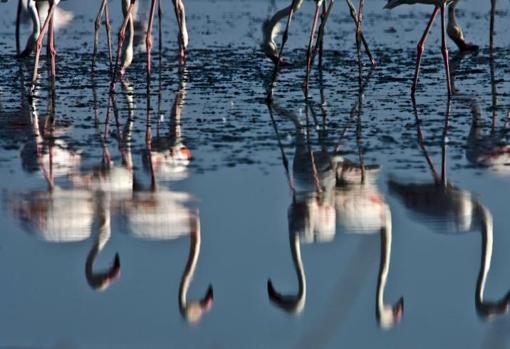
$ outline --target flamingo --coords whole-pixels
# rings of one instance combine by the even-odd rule
[[[441,49],[445,68],[448,94],[449,98],[452,94],[448,56],[448,50],[446,42],[446,19],[445,12],[446,6],[452,2],[452,0],[389,0],[385,7],[386,8],[391,9],[404,4],[423,4],[434,5],[434,9],[423,34],[417,46],[417,55],[414,79],[411,90],[412,97],[415,95],[418,79],[422,55],[424,50],[424,46],[433,23],[439,11],[441,12],[441,42],[442,40]],[[453,20],[451,23],[452,28],[461,28],[455,25],[456,24],[454,14],[456,4],[458,0],[453,2],[453,7],[450,13]],[[456,40],[460,42],[463,41],[462,31],[452,29],[451,33],[456,32]]]
[[[268,89],[267,100],[272,101],[274,85],[276,82],[279,69],[282,62],[284,48],[288,38],[288,32],[294,13],[298,11],[304,0],[293,0],[290,6],[278,11],[268,20],[263,25],[263,37],[262,48],[265,53],[274,63],[274,68],[271,81]],[[306,98],[308,95],[308,82],[314,54],[317,50],[317,46],[322,47],[322,40],[327,19],[334,3],[334,0],[330,0],[329,5],[326,1],[320,0],[315,0],[315,12],[310,35],[307,52],[306,67],[306,72],[303,85]],[[363,13],[364,0],[360,0],[359,13],[359,17],[355,9],[350,0],[346,0],[350,10],[350,14],[356,25],[356,42],[359,56],[361,41],[363,43],[373,66],[375,63],[361,29],[361,25]],[[278,30],[278,23],[287,16],[287,23],[283,34],[279,51],[275,42],[275,37]],[[324,7],[321,24],[319,27],[319,34],[314,49],[314,39],[321,8],[324,4]],[[358,57],[359,68],[361,73],[361,62],[360,57]]]
[[[386,287],[391,257],[392,229],[390,209],[374,184],[374,180],[379,169],[377,165],[364,166],[356,164],[337,156],[332,159],[324,146],[318,151],[313,151],[310,146],[307,129],[303,127],[297,117],[275,104],[268,104],[273,125],[278,141],[292,196],[292,201],[288,213],[290,247],[299,287],[296,295],[284,295],[277,291],[269,278],[267,286],[270,300],[283,310],[293,313],[299,313],[303,311],[306,301],[307,283],[300,249],[301,243],[326,242],[332,241],[336,233],[335,223],[340,225],[345,231],[363,235],[379,231],[381,238],[381,259],[376,296],[376,316],[381,328],[390,329],[402,320],[404,305],[402,297],[393,305],[387,305],[384,300],[384,291]],[[293,120],[296,130],[296,147],[291,176],[288,166],[288,162],[281,143],[277,126],[273,116],[273,109]]]
[[[115,68],[115,72],[112,78],[112,91],[115,84],[115,77],[119,71],[120,75],[124,75],[127,68],[131,63],[133,52],[133,40],[134,36],[133,15],[136,0],[123,0],[123,5],[124,21],[118,35],[118,42]],[[179,57],[181,64],[185,59],[187,46],[189,41],[186,20],[185,9],[183,0],[173,0],[175,12],[179,29],[178,39],[179,47]],[[148,25],[146,37],[147,71],[147,78],[150,77],[152,69],[151,57],[152,45],[152,31],[154,15],[157,1],[158,5],[158,12],[161,28],[161,12],[159,6],[159,0],[151,0]],[[120,53],[126,37],[126,30],[128,30],[129,37],[127,46],[124,52],[124,55],[120,70],[118,70]]]
[[[36,4],[36,0],[29,0],[27,5],[33,24],[33,32],[29,40],[31,46],[35,45],[35,58],[32,82],[31,93],[33,93],[35,89],[35,85],[37,81],[39,61],[40,53],[46,31],[48,31],[48,48],[51,64],[50,76],[54,84],[56,73],[56,66],[55,57],[56,53],[54,45],[54,15],[56,7],[59,4],[60,0],[48,0],[49,6],[47,15],[41,28],[40,25],[39,16]]]
[[[110,70],[113,68],[113,63],[111,41],[111,29],[109,15],[109,11],[108,0],[102,0],[98,13],[96,17],[94,31],[94,44],[93,51],[92,68],[94,69],[96,61],[96,58],[99,40],[99,31],[103,14],[105,17],[105,27],[106,33],[109,58]]]
[[[466,159],[475,166],[486,168],[503,175],[508,175],[510,168],[510,145],[508,139],[508,124],[510,120],[510,114],[508,114],[504,126],[498,129],[497,124],[498,100],[498,94],[496,80],[496,73],[494,61],[494,54],[490,50],[489,55],[491,82],[492,105],[491,106],[492,113],[491,118],[491,128],[489,134],[484,134],[482,124],[482,113],[481,108],[476,98],[463,93],[456,92],[456,99],[463,102],[469,106],[472,114],[470,131],[467,138],[466,151]],[[455,91],[455,72],[464,57],[464,53],[459,53],[452,61],[452,86]]]
[[[489,210],[468,191],[459,188],[450,183],[446,177],[446,140],[450,107],[450,102],[448,101],[442,144],[442,166],[441,175],[437,171],[428,153],[421,129],[421,121],[419,117],[415,101],[413,99],[413,106],[416,120],[418,141],[432,174],[434,181],[430,183],[403,183],[393,179],[389,181],[390,192],[402,200],[408,209],[415,213],[417,218],[429,226],[431,220],[438,223],[440,230],[444,232],[444,225],[458,233],[466,233],[480,226],[482,242],[481,264],[475,292],[475,305],[479,316],[485,319],[490,319],[506,313],[510,310],[510,292],[497,301],[489,301],[485,300],[484,292],[491,263],[493,246],[493,219]]]
[[[38,1],[31,3],[26,0],[18,0],[16,23],[16,30],[15,34],[16,38],[16,52],[19,57],[25,57],[31,54],[34,49],[36,44],[36,40],[39,35],[40,29],[40,23],[45,21],[48,10],[48,1]],[[27,14],[32,24],[32,33],[28,38],[24,50],[20,52],[20,27]],[[54,15],[55,19],[55,30],[61,27],[67,26],[73,18],[73,13],[57,8]],[[32,7],[35,6],[35,11],[28,6]]]

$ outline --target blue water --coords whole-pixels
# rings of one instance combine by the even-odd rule
[[[262,22],[275,9],[270,1],[193,1],[186,2],[190,37],[189,57],[184,72],[178,70],[175,20],[170,2],[165,2],[162,65],[155,54],[150,96],[152,158],[146,146],[147,97],[144,52],[138,52],[123,85],[117,88],[118,120],[112,112],[105,128],[109,81],[105,40],[101,32],[101,53],[95,77],[90,74],[93,21],[97,4],[68,1],[61,6],[74,14],[73,24],[57,32],[58,67],[54,113],[49,112],[46,59],[42,59],[41,78],[32,107],[27,99],[33,59],[16,61],[13,31],[15,3],[1,4],[0,29],[0,160],[1,196],[0,273],[2,280],[0,303],[0,348],[335,348],[343,346],[351,348],[509,348],[509,313],[486,318],[477,311],[475,296],[482,257],[489,255],[482,243],[484,221],[480,207],[492,217],[494,229],[492,254],[484,299],[500,300],[510,289],[510,274],[507,270],[510,222],[506,215],[510,186],[505,161],[510,91],[507,30],[508,1],[499,1],[496,22],[496,49],[493,56],[493,80],[488,47],[488,2],[466,0],[458,6],[466,37],[482,47],[478,53],[459,57],[452,42],[449,46],[457,91],[450,106],[446,139],[444,133],[447,104],[438,22],[429,39],[417,95],[418,125],[409,93],[414,66],[415,48],[430,7],[401,7],[390,13],[382,9],[382,2],[367,2],[365,32],[380,65],[371,72],[365,60],[364,76],[369,77],[358,119],[358,90],[354,27],[343,2],[337,2],[328,27],[322,82],[316,69],[312,75],[309,106],[304,101],[301,89],[307,33],[313,10],[312,1],[304,4],[292,27],[287,58],[293,64],[282,71],[275,93],[273,119],[264,101],[266,84],[273,66],[259,50]],[[367,185],[348,183],[315,195],[309,148],[320,166],[324,149],[331,158],[340,143],[340,156],[357,164],[361,146],[365,164],[382,166]],[[315,226],[299,236],[306,281],[306,297],[298,313],[287,313],[270,301],[267,290],[268,278],[280,293],[296,294],[298,289],[289,242],[289,226],[302,225],[306,216]],[[391,254],[384,299],[389,306],[404,297],[403,318],[391,328],[381,328],[375,306],[382,251],[381,207],[391,212]],[[190,300],[200,299],[212,285],[214,302],[196,324],[179,309],[179,288],[199,221],[201,235],[196,267],[188,294]],[[121,270],[99,292],[86,276],[86,259],[99,237],[106,243],[94,262],[94,271],[105,272],[118,252]],[[436,187],[417,135],[419,124],[430,159],[440,175],[444,146],[448,187]],[[157,152],[158,133],[163,148],[178,124],[182,138],[167,158],[185,157],[165,167]],[[390,189],[390,181],[431,185],[431,195],[405,197]],[[503,165],[496,168],[467,158],[473,148],[481,152],[499,147]],[[294,199],[282,160],[282,150],[289,162],[289,173],[297,190]],[[118,171],[114,189],[108,187],[107,163]],[[476,110],[480,110],[480,133],[495,137],[474,139]],[[119,2],[112,3],[114,31],[120,23]],[[38,125],[45,141],[36,139],[34,125]],[[286,1],[276,1],[276,9],[286,5]],[[39,123],[35,123],[31,107],[36,110]],[[151,178],[151,157],[155,176]]]

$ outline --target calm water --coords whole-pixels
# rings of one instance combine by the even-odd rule
[[[27,96],[33,60],[15,61],[13,27],[15,3],[1,4],[0,29],[0,161],[1,195],[0,274],[3,280],[0,301],[0,348],[368,348],[510,348],[510,317],[505,296],[510,288],[509,256],[510,222],[506,207],[510,191],[508,115],[510,107],[508,1],[498,1],[496,52],[491,59],[487,48],[489,1],[464,0],[459,18],[468,39],[482,45],[479,53],[459,56],[451,44],[451,58],[457,96],[448,105],[440,51],[439,24],[434,27],[425,56],[415,109],[408,95],[414,67],[415,46],[430,11],[429,7],[400,8],[392,12],[382,10],[383,1],[368,1],[366,12],[366,35],[380,65],[373,71],[365,66],[366,88],[363,98],[358,95],[354,27],[343,2],[339,2],[329,24],[323,73],[311,76],[310,104],[304,102],[301,91],[306,38],[313,10],[312,1],[304,4],[294,23],[287,58],[293,64],[281,72],[272,111],[264,104],[265,86],[273,64],[260,52],[261,24],[275,9],[271,1],[187,1],[190,44],[187,66],[180,72],[176,63],[176,27],[170,2],[164,2],[164,50],[160,66],[155,55],[150,95],[147,99],[144,53],[138,52],[125,80],[117,89],[116,107],[105,124],[109,78],[103,32],[98,68],[94,77],[89,73],[95,3],[67,1],[61,6],[75,15],[72,25],[57,32],[58,63],[56,97],[52,105],[43,68],[32,111]],[[361,153],[366,169],[367,183],[359,185]],[[151,121],[150,148],[146,147],[147,115]],[[117,28],[121,18],[115,14],[112,27]],[[287,295],[279,304],[274,293]],[[121,5],[116,0],[111,6],[116,13]],[[286,5],[287,1],[276,1],[276,9]],[[267,293],[269,278],[275,291]],[[441,185],[442,172],[448,184]]]

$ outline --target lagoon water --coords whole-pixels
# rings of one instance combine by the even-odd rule
[[[305,3],[292,26],[285,67],[279,77],[272,110],[264,103],[265,90],[273,65],[260,50],[262,21],[289,1],[186,1],[190,39],[189,56],[184,69],[177,66],[176,26],[170,1],[163,3],[163,54],[160,62],[156,51],[149,95],[145,78],[145,56],[141,48],[116,94],[116,108],[107,115],[109,76],[103,31],[96,73],[91,75],[92,31],[97,3],[64,1],[61,8],[74,13],[72,24],[57,31],[58,64],[55,100],[48,92],[46,60],[43,56],[41,76],[32,106],[28,97],[33,60],[15,60],[14,25],[16,3],[0,4],[0,180],[1,193],[0,276],[0,348],[444,348],[510,348],[510,320],[506,296],[510,287],[510,219],[507,206],[510,195],[509,139],[510,81],[508,22],[509,1],[499,1],[496,22],[496,49],[492,56],[488,49],[489,1],[465,0],[459,5],[459,20],[468,39],[482,46],[480,52],[461,56],[450,41],[451,64],[457,95],[448,104],[440,47],[439,22],[434,27],[426,49],[415,108],[409,95],[417,42],[431,9],[425,6],[402,7],[390,12],[382,9],[383,1],[367,1],[364,31],[379,64],[373,71],[364,60],[365,92],[359,97],[353,23],[343,2],[337,2],[328,26],[322,74],[313,69],[309,103],[305,103],[301,89],[306,43],[314,2]],[[120,1],[111,2],[114,29],[120,25]],[[269,278],[276,292],[289,296],[281,305],[268,292]],[[366,184],[357,182],[360,158],[366,166]]]

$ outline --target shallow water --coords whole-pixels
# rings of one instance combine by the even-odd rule
[[[187,1],[190,37],[189,59],[181,72],[176,61],[176,28],[170,3],[164,3],[164,49],[160,66],[156,53],[148,100],[143,52],[138,53],[124,83],[117,88],[116,110],[105,124],[109,78],[103,32],[99,64],[94,76],[89,73],[95,4],[65,2],[61,6],[75,14],[73,25],[57,32],[58,74],[53,113],[46,80],[45,57],[33,109],[27,100],[32,60],[15,61],[12,23],[16,4],[1,4],[0,28],[0,160],[1,196],[0,274],[2,278],[0,348],[126,348],[153,347],[204,348],[368,348],[501,348],[510,347],[510,315],[503,301],[499,307],[477,304],[477,278],[490,266],[483,301],[497,301],[510,289],[510,274],[506,269],[510,225],[505,204],[510,193],[507,125],[510,90],[509,40],[505,32],[510,2],[498,1],[496,49],[492,58],[487,48],[489,1],[464,0],[459,18],[468,39],[482,46],[479,53],[459,56],[451,43],[451,61],[457,95],[448,107],[437,22],[430,37],[422,68],[415,112],[409,93],[414,66],[415,45],[431,9],[424,7],[403,7],[387,13],[377,1],[367,3],[365,33],[379,64],[374,71],[365,65],[366,86],[360,113],[353,25],[342,1],[338,2],[328,30],[322,76],[315,70],[311,78],[310,103],[305,104],[301,88],[306,37],[313,9],[311,1],[303,5],[292,28],[287,59],[293,64],[281,71],[272,111],[263,103],[272,65],[259,50],[262,21],[275,10],[270,1]],[[300,248],[307,293],[290,314],[268,298],[268,278],[279,293],[297,294],[298,286],[290,247]],[[178,305],[181,281],[186,269],[192,277],[187,299],[200,299],[211,284],[214,301],[196,324],[185,320]],[[384,274],[383,261],[388,269],[383,301],[390,306],[403,297],[402,320],[392,328],[377,309],[378,277]],[[367,168],[367,184],[352,183],[360,174],[344,163],[344,172],[332,173],[331,163],[359,162],[360,149]],[[426,154],[439,178],[443,167],[449,186],[435,184]],[[151,150],[146,147],[147,113],[151,122]],[[101,249],[91,269],[87,259],[99,245]],[[120,266],[105,274],[118,252]],[[196,257],[196,271],[186,267],[189,257]],[[121,17],[113,16],[113,28],[117,28]],[[276,9],[287,2],[276,1]]]

